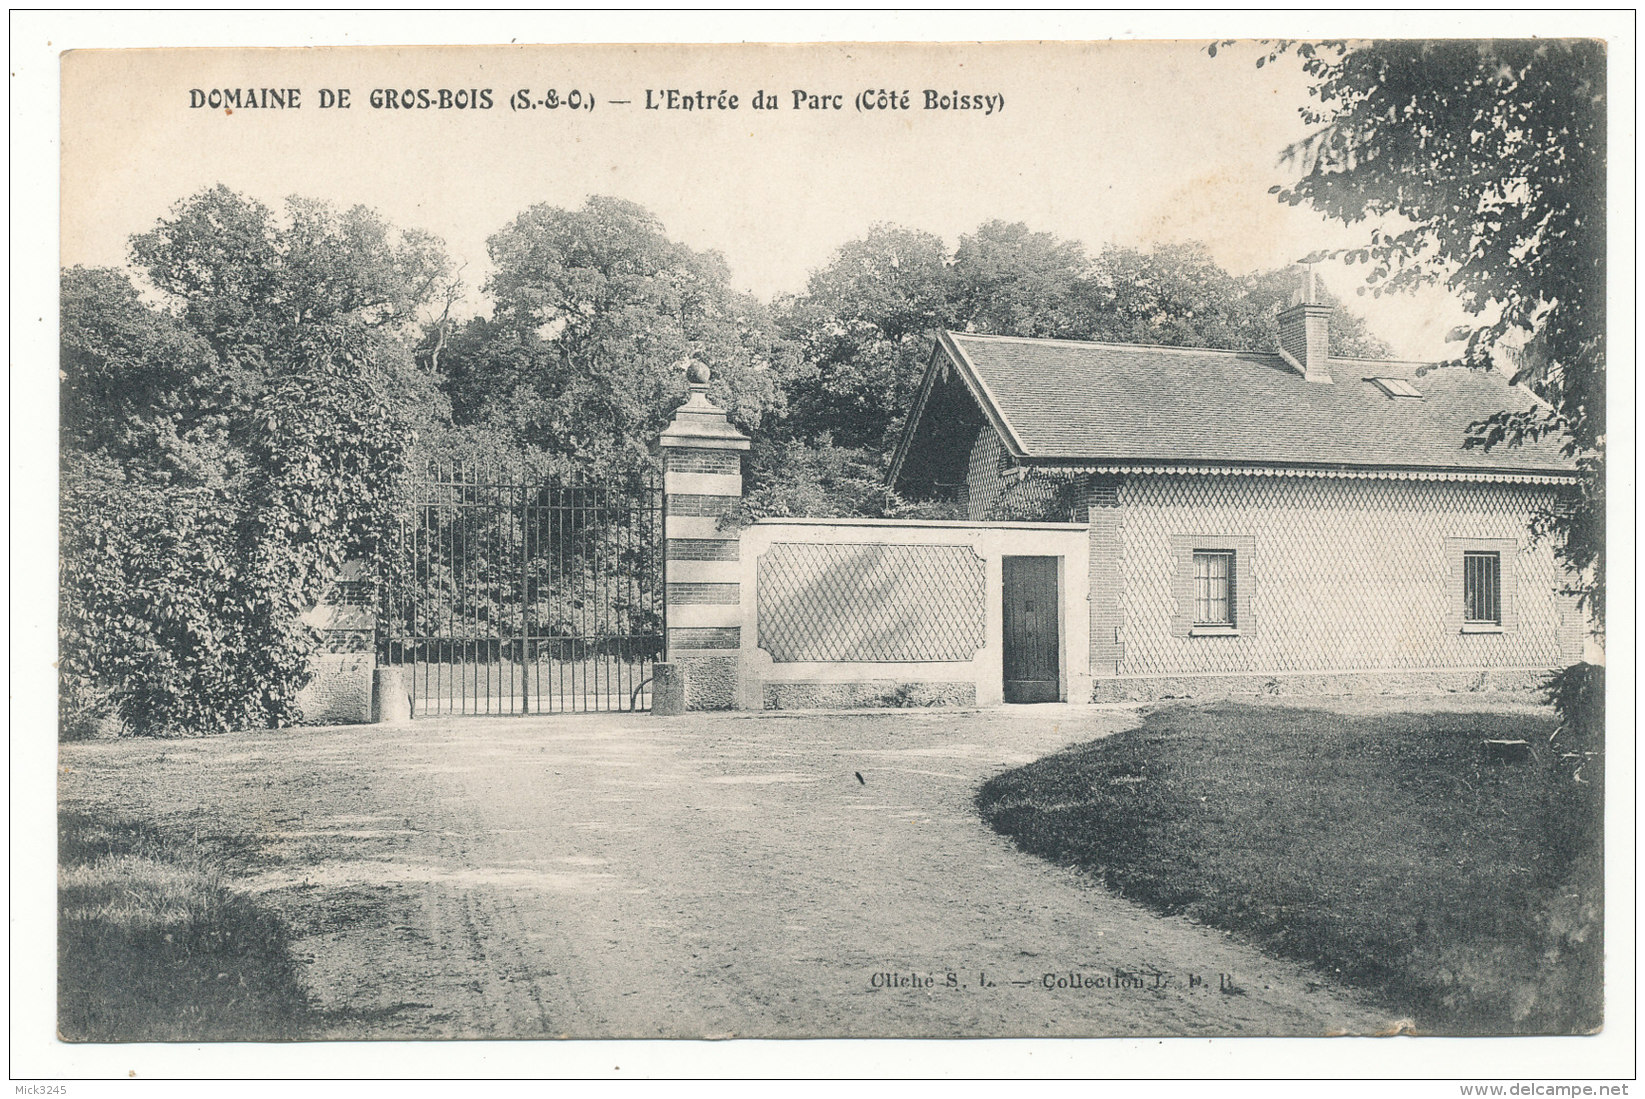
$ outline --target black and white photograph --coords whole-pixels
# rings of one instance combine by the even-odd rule
[[[722,1075],[900,1075],[890,1060],[830,1063],[810,1040],[903,1039],[929,1075],[1361,1077],[1624,1081],[1633,1078],[1633,18],[1511,20],[1254,20],[1045,25],[1041,34],[952,34],[910,15],[858,40],[715,33],[642,41],[640,15],[576,42],[495,12],[398,37],[379,19],[369,35],[162,36],[171,19],[108,49],[92,27],[26,55],[59,101],[30,125],[51,140],[42,207],[13,192],[13,538],[13,626],[13,1078],[204,1076],[676,1075],[699,1048]],[[461,1060],[507,1040],[489,1068]]]

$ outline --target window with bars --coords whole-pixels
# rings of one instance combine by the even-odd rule
[[[1234,553],[1230,551],[1196,551],[1193,555],[1195,590],[1194,616],[1193,625],[1198,626],[1220,626],[1233,627],[1235,623],[1234,607],[1235,585]]]
[[[1468,625],[1502,625],[1502,601],[1500,567],[1500,554],[1496,552],[1466,552],[1463,558],[1463,575],[1464,623]]]

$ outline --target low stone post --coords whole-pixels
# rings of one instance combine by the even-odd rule
[[[398,724],[410,722],[412,718],[410,693],[405,670],[399,667],[381,666],[374,669],[372,685],[371,719],[373,723]]]
[[[652,671],[651,713],[667,716],[682,714],[687,708],[683,670],[679,664],[668,661],[654,663]]]
[[[689,396],[659,438],[664,464],[665,521],[664,525],[666,660],[654,670],[653,713],[665,713],[688,709],[727,709],[737,705],[741,622],[739,532],[719,529],[720,518],[737,507],[742,497],[742,453],[750,448],[750,439],[727,421],[725,411],[708,400],[709,369],[698,362],[687,367]]]

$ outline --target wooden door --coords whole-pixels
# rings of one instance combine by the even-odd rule
[[[1003,634],[1004,700],[1009,703],[1051,702],[1060,700],[1058,558],[1034,556],[1003,557]]]

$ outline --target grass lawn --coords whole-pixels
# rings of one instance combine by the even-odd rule
[[[977,805],[989,824],[1032,854],[1079,867],[1140,902],[1242,935],[1271,953],[1312,963],[1332,977],[1377,990],[1426,1033],[1584,1033],[1600,1027],[1602,978],[1602,858],[1599,784],[1575,784],[1546,747],[1556,720],[1539,713],[1395,713],[1359,717],[1305,709],[1223,703],[1155,708],[1138,728],[1063,751],[990,780],[978,793]],[[1487,738],[1525,738],[1537,754],[1527,762],[1489,760],[1480,743]]]
[[[220,869],[194,844],[166,842],[157,832],[136,824],[98,820],[69,812],[59,819],[58,1030],[68,1041],[198,1041],[296,1038],[308,1005],[294,975],[283,925],[247,898],[228,889]]]

